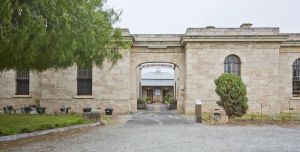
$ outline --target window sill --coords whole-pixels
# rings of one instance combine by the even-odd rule
[[[93,99],[96,97],[89,95],[85,95],[87,96],[83,95],[76,95],[72,98],[77,99]]]
[[[13,98],[32,98],[32,95],[13,95]]]
[[[291,100],[300,100],[300,97],[290,97]]]

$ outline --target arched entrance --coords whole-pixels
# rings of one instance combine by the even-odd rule
[[[184,112],[185,100],[185,85],[184,64],[184,54],[182,50],[181,49],[175,52],[173,51],[175,50],[165,50],[169,52],[159,53],[156,52],[159,50],[151,49],[146,49],[146,51],[144,47],[144,49],[136,50],[132,50],[130,54],[130,85],[131,83],[130,90],[130,100],[131,98],[130,110],[134,112],[137,111],[137,99],[142,96],[141,77],[141,70],[142,70],[141,66],[147,64],[152,63],[159,64],[157,63],[168,64],[173,65],[174,69],[174,85],[173,87],[177,101],[177,112],[182,113]]]
[[[139,98],[146,100],[148,104],[158,103],[162,103],[166,104],[168,102],[165,97],[168,96],[173,99],[177,100],[178,96],[177,91],[178,89],[180,76],[179,75],[179,68],[176,64],[170,63],[143,63],[136,68],[140,70],[140,74],[136,74],[138,75],[138,82],[139,82],[138,86]]]

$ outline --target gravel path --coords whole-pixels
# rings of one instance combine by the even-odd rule
[[[25,145],[13,147],[4,151],[35,151],[48,152],[52,151],[79,152],[87,152],[91,151],[100,152],[161,152],[197,152],[201,151],[218,152],[230,151],[235,152],[254,152],[268,151],[277,152],[287,152],[300,151],[300,128],[284,128],[273,126],[266,126],[262,127],[254,126],[211,126],[196,124],[184,119],[173,112],[163,110],[160,112],[142,111],[132,116],[119,116],[120,124],[95,128],[88,131],[69,136],[53,139],[55,140],[44,140],[32,142]]]

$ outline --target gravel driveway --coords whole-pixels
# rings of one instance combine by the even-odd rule
[[[119,116],[120,123],[103,127],[99,127],[73,135],[68,135],[50,140],[47,140],[47,136],[41,140],[28,143],[24,145],[15,146],[3,151],[39,151],[43,152],[54,151],[77,152],[87,152],[91,151],[100,152],[186,152],[198,152],[202,151],[215,152],[225,152],[229,151],[236,152],[259,152],[263,151],[280,152],[287,152],[300,151],[300,128],[284,128],[273,126],[266,126],[262,127],[256,126],[212,126],[196,124],[188,120],[184,119],[175,113],[164,110],[159,111],[161,112],[141,111],[132,116]]]

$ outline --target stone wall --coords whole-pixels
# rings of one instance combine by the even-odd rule
[[[50,70],[40,73],[30,72],[30,96],[14,96],[16,88],[15,83],[15,71],[10,71],[1,73],[1,78],[0,85],[1,89],[0,94],[0,106],[8,105],[12,105],[17,108],[29,105],[30,104],[34,104],[35,99],[41,99],[41,106],[45,106],[47,113],[59,112],[59,109],[64,106],[71,107],[70,112],[74,112],[81,113],[83,108],[88,107],[92,108],[93,111],[97,111],[100,107],[103,112],[105,108],[110,107],[114,108],[114,114],[123,114],[128,112],[130,107],[129,88],[129,50],[122,50],[123,58],[118,61],[112,68],[110,63],[105,62],[102,68],[93,65],[92,78],[92,96],[77,96],[77,67],[75,66],[62,70]]]
[[[244,42],[207,42],[205,43],[187,43],[185,56],[186,64],[186,114],[194,114],[194,99],[200,99],[204,101],[203,110],[207,112],[217,108],[216,101],[220,99],[215,92],[215,87],[214,80],[224,72],[224,61],[227,56],[233,54],[237,55],[241,60],[241,76],[244,82],[247,86],[249,104],[249,108],[248,112],[253,113],[259,113],[261,103],[265,103],[267,104],[263,111],[270,112],[270,107],[277,112],[279,112],[274,103],[276,99],[277,95],[278,60],[279,58],[279,43],[266,43]]]
[[[14,70],[6,71],[0,73],[0,107],[2,111],[3,106],[10,105],[12,105],[15,109],[19,109],[24,106],[27,105],[34,104],[36,100],[36,99],[40,99],[41,93],[41,89],[39,89],[40,81],[40,74],[36,72],[30,72],[30,76],[29,83],[30,81],[29,91],[29,95],[16,95],[16,73]]]
[[[293,73],[292,68],[293,64],[296,59],[300,58],[300,47],[283,47],[280,49],[279,66],[279,87],[278,96],[281,106],[280,105],[281,111],[282,112],[288,112],[289,110],[289,104],[291,109],[292,108],[294,109],[290,112],[293,112],[300,113],[300,98],[298,97],[293,97],[292,92],[293,85],[292,87]]]
[[[71,107],[71,112],[82,112],[82,108],[87,107],[91,108],[96,111],[100,108],[103,112],[105,108],[110,107],[114,108],[114,114],[123,114],[129,111],[129,71],[129,51],[125,50],[121,52],[123,53],[123,58],[118,61],[117,64],[112,67],[110,63],[105,62],[102,67],[93,66],[92,77],[92,96],[77,96],[77,71],[76,66],[69,68],[65,70],[57,71],[51,71],[43,72],[42,99],[42,104],[48,108],[47,112],[57,112],[60,107],[66,106]]]

